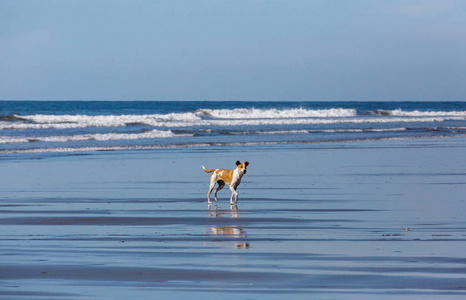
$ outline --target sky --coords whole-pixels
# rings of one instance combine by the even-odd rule
[[[0,0],[0,100],[209,100],[242,101],[466,101],[466,1],[462,0],[338,0],[126,0],[29,0]]]

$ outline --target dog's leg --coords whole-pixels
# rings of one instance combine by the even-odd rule
[[[237,203],[238,199],[238,195],[234,186],[230,186],[230,191],[231,189],[232,193],[230,200],[230,204],[233,205],[236,203]],[[233,197],[235,197],[235,202],[233,202]]]
[[[214,188],[216,182],[214,181],[216,180],[212,180],[210,184],[209,190],[207,194],[208,203],[212,204],[210,203],[212,203],[210,199],[210,197],[211,193]],[[215,200],[217,201],[216,198]]]
[[[222,189],[223,189],[224,185],[225,187],[225,182],[220,180],[219,182],[218,180],[218,184],[219,184],[217,189],[215,191],[215,195],[214,193],[215,198],[214,198],[217,203],[217,192]]]

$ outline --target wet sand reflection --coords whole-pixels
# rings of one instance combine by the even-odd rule
[[[246,231],[239,227],[234,225],[233,226],[229,225],[231,226],[225,227],[215,226],[210,228],[210,234],[221,237],[225,237],[225,239],[219,240],[215,240],[215,242],[219,242],[226,246],[232,246],[238,249],[246,249],[251,246],[244,240],[247,238]],[[218,210],[217,204],[212,210],[209,204],[209,217],[217,218],[218,217],[223,217],[238,218],[239,211],[237,205],[232,205],[229,210]],[[233,241],[233,244],[231,239],[235,240],[238,239],[238,241]]]

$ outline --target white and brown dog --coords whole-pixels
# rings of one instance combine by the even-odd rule
[[[208,203],[211,204],[210,196],[212,191],[214,188],[216,183],[218,183],[218,187],[215,191],[215,200],[217,203],[217,192],[223,188],[227,184],[232,192],[230,200],[230,204],[233,205],[238,202],[238,195],[236,191],[237,188],[241,182],[241,178],[246,173],[249,162],[241,163],[240,161],[236,161],[237,168],[233,170],[219,169],[215,169],[208,170],[203,166],[204,171],[208,173],[213,173],[210,178],[210,186],[209,190],[207,194]],[[235,195],[235,200],[233,203],[233,198]]]

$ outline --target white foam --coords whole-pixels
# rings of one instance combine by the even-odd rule
[[[466,134],[458,134],[454,135],[425,136],[407,137],[388,137],[368,138],[333,140],[294,141],[277,141],[255,142],[243,142],[221,143],[208,143],[186,144],[157,145],[143,146],[114,146],[92,147],[78,147],[74,148],[70,147],[56,148],[27,149],[5,150],[0,150],[0,154],[21,154],[32,153],[30,154],[39,153],[65,153],[84,152],[107,151],[134,150],[145,150],[164,149],[181,148],[200,147],[223,146],[255,146],[270,145],[293,144],[309,144],[332,143],[362,142],[381,141],[413,140],[450,138],[459,137],[466,137]]]
[[[193,136],[193,134],[176,134],[169,130],[152,130],[147,132],[139,133],[121,133],[89,134],[78,135],[62,136],[30,137],[0,137],[0,144],[11,143],[15,143],[38,142],[40,141],[45,142],[61,142],[80,141],[95,140],[99,141],[122,140],[152,139],[159,138],[184,137]]]
[[[24,137],[10,137],[6,136],[4,137],[0,137],[0,144],[13,143],[24,143],[29,142],[29,139]]]
[[[374,128],[360,129],[335,129],[323,130],[320,132],[340,133],[352,133],[371,132],[389,132],[404,131],[408,129],[403,127],[402,127],[400,128],[384,128],[378,129]]]
[[[279,134],[306,134],[311,132],[308,130],[279,130],[275,131],[257,131],[253,133],[262,134],[272,134],[270,135]]]
[[[80,123],[45,123],[41,124],[29,123],[13,123],[0,125],[0,130],[9,130],[14,129],[18,130],[31,129],[71,129],[93,127],[114,127],[125,126],[136,123],[143,124],[155,127],[182,127],[205,126],[221,126],[225,127],[232,126],[237,126],[284,125],[329,124],[342,124],[346,123],[350,124],[373,123],[407,123],[430,122],[442,122],[448,120],[464,120],[464,117],[418,117],[414,118],[400,117],[392,117],[370,118],[366,117],[342,118],[299,118],[281,119],[277,118],[263,119],[228,119],[198,120],[170,121],[162,121],[155,119],[142,118],[132,118],[124,120],[113,120],[110,122],[100,120],[94,121],[81,120]]]
[[[166,128],[177,127],[208,126],[235,126],[248,125],[252,126],[269,125],[297,125],[306,124],[373,123],[442,122],[448,120],[465,120],[466,112],[462,111],[456,112],[430,112],[393,110],[383,114],[359,116],[355,109],[325,109],[319,110],[301,109],[251,109],[222,109],[218,110],[206,109],[201,109],[195,112],[162,114],[128,115],[100,115],[96,116],[82,115],[42,115],[14,116],[25,121],[4,121],[0,123],[0,130],[49,129],[69,129],[93,127],[123,127],[135,124]]]
[[[297,134],[320,133],[352,133],[375,132],[389,132],[404,131],[407,129],[402,127],[403,128],[392,128],[374,129],[370,128],[364,129],[332,129],[310,130],[288,130],[266,131],[255,131],[251,133],[257,134],[261,134],[265,135],[270,134],[272,135],[277,134]],[[244,135],[249,134],[252,132],[232,132],[229,134]]]
[[[174,127],[185,126],[182,124],[192,124],[201,121],[201,118],[192,113],[170,113],[172,114],[132,115],[100,115],[96,116],[82,115],[35,115],[21,116],[21,118],[30,122],[5,122],[0,125],[0,129],[71,129],[93,127],[124,127],[133,124],[145,124],[155,126],[159,126],[165,124],[172,124],[179,125]]]
[[[444,111],[421,111],[417,110],[411,111],[406,111],[399,109],[395,109],[397,110],[379,111],[383,114],[395,116],[412,117],[466,117],[466,111],[452,111],[448,112]]]
[[[0,150],[0,154],[21,154],[32,153],[30,154],[39,153],[64,153],[85,152],[108,151],[133,150],[143,150],[166,149],[179,148],[202,147],[207,147],[212,146],[212,144],[204,143],[198,143],[198,144],[162,145],[138,146],[107,146],[85,147],[64,147],[50,148],[28,149],[2,150]]]
[[[300,108],[279,110],[280,109],[257,109],[253,108],[251,109],[219,109],[215,110],[209,109],[202,109],[198,110],[197,115],[223,119],[260,119],[283,118],[304,118],[317,117],[321,118],[340,117],[349,117],[358,115],[356,109],[346,109],[338,108],[332,109],[312,110]]]
[[[402,118],[388,117],[380,118],[356,117],[354,118],[340,118],[336,119],[320,118],[282,119],[264,119],[220,120],[206,120],[199,123],[189,125],[192,126],[196,126],[200,125],[207,126],[239,126],[244,125],[249,126],[272,125],[297,125],[332,124],[351,124],[374,123],[406,123],[429,122],[442,122],[448,120],[464,120],[464,117],[437,117],[415,118]],[[166,124],[166,126],[173,125],[171,124]]]

